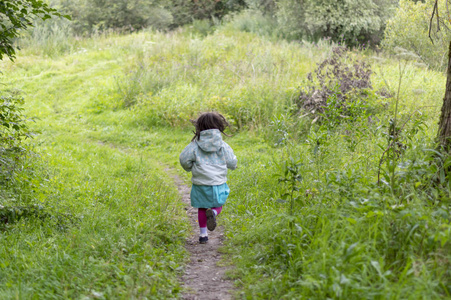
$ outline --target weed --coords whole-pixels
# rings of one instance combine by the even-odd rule
[[[302,181],[302,163],[294,159],[293,156],[289,156],[287,160],[283,161],[281,168],[281,174],[276,174],[279,183],[283,183],[285,186],[285,192],[282,194],[280,199],[277,199],[277,202],[282,203],[289,203],[290,207],[290,215],[293,216],[294,212],[294,205],[302,198],[299,194],[300,188],[299,183],[303,182]]]
[[[301,88],[299,99],[296,102],[299,108],[311,113],[314,117],[314,121],[320,119],[329,126],[333,127],[345,120],[352,121],[359,117],[365,117],[368,113],[369,109],[373,104],[368,102],[372,87],[370,79],[372,71],[370,67],[365,61],[354,58],[350,55],[347,48],[343,47],[336,47],[332,49],[332,56],[319,63],[313,74],[309,72],[307,85]]]

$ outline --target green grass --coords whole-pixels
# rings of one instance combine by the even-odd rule
[[[16,64],[5,63],[8,84],[22,90],[27,100],[26,114],[39,118],[32,128],[41,132],[33,142],[38,145],[35,150],[40,156],[37,160],[42,169],[34,184],[31,202],[43,205],[49,213],[54,215],[71,214],[74,220],[62,228],[57,221],[22,218],[19,222],[6,226],[2,235],[1,251],[3,259],[1,267],[1,293],[3,299],[98,298],[165,298],[177,296],[180,291],[178,278],[187,257],[183,245],[189,228],[179,196],[172,180],[165,170],[169,166],[154,157],[151,152],[134,142],[139,138],[151,140],[157,132],[144,131],[133,124],[128,112],[122,111],[102,116],[87,112],[94,98],[104,97],[102,87],[115,84],[111,75],[122,71],[120,64],[110,52],[96,52],[63,56],[56,59],[48,59],[30,56],[19,59]],[[129,120],[127,126],[122,125],[124,117]],[[10,200],[10,204],[23,203]]]
[[[206,110],[219,110],[232,122],[234,137],[226,139],[238,156],[240,167],[229,175],[231,194],[221,220],[226,227],[226,252],[236,267],[230,274],[239,287],[236,298],[257,299],[326,299],[434,299],[451,297],[449,187],[435,188],[431,183],[435,163],[424,149],[432,148],[444,89],[444,75],[408,63],[401,87],[400,118],[404,123],[411,116],[403,131],[405,149],[398,161],[395,190],[376,184],[379,161],[386,144],[389,119],[393,117],[394,100],[371,97],[376,114],[371,122],[364,118],[331,128],[295,114],[290,115],[300,87],[305,85],[307,73],[330,52],[331,45],[273,41],[225,26],[204,38],[185,29],[167,33],[144,32],[125,36],[100,36],[93,39],[70,41],[65,50],[45,56],[45,47],[23,49],[16,63],[0,62],[7,84],[22,90],[27,101],[26,114],[40,119],[32,126],[42,132],[34,141],[41,156],[34,165],[40,179],[33,187],[32,202],[40,201],[54,216],[69,212],[77,220],[62,227],[55,221],[41,221],[25,218],[5,228],[0,246],[8,263],[0,266],[1,298],[68,298],[94,297],[101,292],[105,298],[177,298],[180,287],[177,278],[187,257],[182,246],[188,227],[174,184],[164,169],[173,168],[187,179],[178,164],[178,155],[192,137],[189,119]],[[289,204],[276,201],[287,189],[278,181],[283,163],[290,155],[301,162],[300,200],[296,202],[294,214],[289,216]],[[376,91],[387,85],[390,90],[396,90],[399,77],[397,61],[371,53],[354,52],[372,63],[372,82]],[[284,134],[288,134],[290,144],[275,145]],[[387,169],[382,169],[382,176],[389,176]]]

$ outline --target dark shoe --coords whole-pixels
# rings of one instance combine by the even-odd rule
[[[200,236],[199,239],[199,243],[202,244],[206,244],[208,241],[208,236]]]
[[[213,231],[216,227],[216,218],[215,214],[211,208],[209,208],[206,210],[207,222],[207,226],[208,230]]]

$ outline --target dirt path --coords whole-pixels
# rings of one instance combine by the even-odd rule
[[[209,232],[209,240],[207,244],[199,244],[198,240],[199,234],[199,227],[197,221],[197,209],[190,206],[190,189],[177,175],[172,175],[175,182],[182,197],[182,201],[187,204],[187,213],[191,223],[192,229],[192,233],[185,246],[191,255],[191,259],[182,278],[183,284],[185,291],[182,298],[188,300],[232,299],[230,292],[233,288],[232,281],[225,279],[225,272],[228,268],[221,266],[217,266],[221,259],[221,254],[217,251],[223,245],[223,230],[219,225],[213,232]]]

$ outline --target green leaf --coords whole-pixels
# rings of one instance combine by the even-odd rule
[[[345,219],[348,220],[351,224],[355,224],[358,222],[354,219],[349,217]]]
[[[371,261],[371,265],[376,269],[379,274],[382,274],[380,265],[378,261]]]
[[[298,231],[301,233],[303,232],[303,228],[296,223],[295,224],[294,223],[295,227],[297,230]]]

